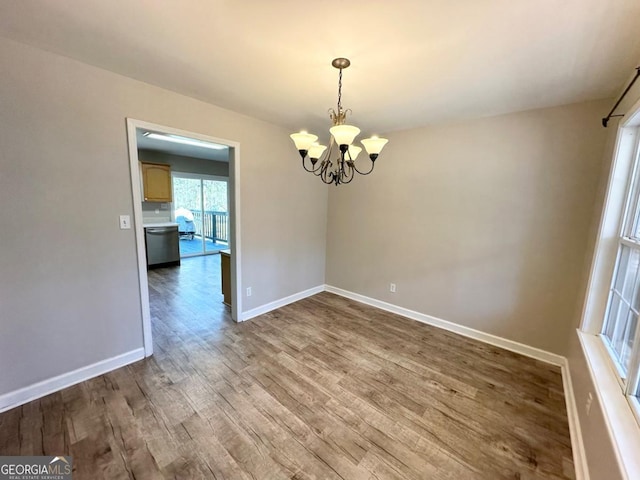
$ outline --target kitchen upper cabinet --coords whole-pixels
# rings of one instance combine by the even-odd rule
[[[146,163],[141,163],[141,169],[143,188],[143,200],[153,202],[172,202],[172,194],[171,169],[169,165]]]

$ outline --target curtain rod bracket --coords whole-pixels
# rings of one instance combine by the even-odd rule
[[[611,110],[607,116],[602,119],[602,125],[606,128],[610,119],[614,117],[623,117],[625,114],[620,114],[614,115],[613,113],[618,106],[632,87],[640,75],[640,66],[636,68],[636,74],[635,76],[627,87],[622,94]]]
[[[607,125],[610,118],[618,117],[622,117],[625,115],[623,114],[611,115],[611,114],[606,117],[602,119],[602,124],[605,128],[609,125]]]

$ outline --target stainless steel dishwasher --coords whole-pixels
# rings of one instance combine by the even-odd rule
[[[165,266],[180,265],[179,239],[178,226],[151,226],[145,227],[145,235],[147,262],[148,268]]]

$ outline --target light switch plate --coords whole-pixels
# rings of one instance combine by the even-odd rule
[[[130,215],[120,215],[119,219],[120,223],[120,229],[131,229],[131,226]]]

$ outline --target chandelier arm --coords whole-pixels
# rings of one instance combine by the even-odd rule
[[[331,162],[328,160],[326,160],[323,166],[323,168],[319,176],[321,176],[320,177],[324,183],[328,184],[332,183],[332,179],[331,174],[332,172],[329,171],[329,167],[331,166]]]
[[[353,169],[359,174],[362,175],[366,175],[370,174],[373,170],[375,166],[375,161],[371,161],[371,167],[369,171],[367,172],[361,172],[356,166],[354,161],[353,165]]]
[[[334,137],[330,136],[330,140],[328,149],[325,151],[324,156],[324,161],[325,159],[328,163],[330,160],[330,158],[333,150],[334,144],[333,138]]]
[[[344,160],[347,155],[350,157],[348,150],[340,148],[340,157],[337,161],[337,165],[335,173],[334,182],[336,186],[344,183],[348,183],[352,180],[354,175],[353,170],[349,164],[350,160]]]
[[[322,163],[320,163],[317,169],[312,172],[315,176],[320,176],[323,168],[324,168]]]
[[[343,174],[343,166],[342,159],[339,157],[336,161],[335,167],[333,171],[331,172],[331,176],[333,179],[333,183],[336,185],[340,184]]]
[[[326,160],[323,165],[322,169],[319,173],[318,176],[322,176],[320,177],[325,178],[327,177],[327,173],[330,166],[330,162],[327,160]]]
[[[327,177],[326,172],[331,165],[330,158],[333,147],[333,139],[331,138],[329,146],[322,156],[320,162],[321,162],[319,168],[314,171],[314,175],[322,177],[323,183],[331,183],[330,181],[328,182],[324,179]]]
[[[319,159],[316,159],[316,164],[312,163],[311,169],[307,168],[305,160],[308,156],[303,157],[302,162],[303,168],[308,172],[312,173],[317,176],[320,175],[323,168],[323,164],[324,164],[328,161],[333,145],[333,140],[331,137],[330,147],[329,145],[328,151],[323,153]],[[318,165],[315,168],[314,165]]]
[[[302,160],[302,165],[304,169],[308,172],[313,173],[317,172],[321,167],[321,165],[318,165],[318,167],[314,168],[312,162],[312,168],[310,169],[306,167],[305,161],[307,157],[306,155]]]
[[[323,182],[327,184],[335,183],[334,182],[334,177],[335,177],[333,172],[328,172],[326,176],[322,178]]]
[[[346,173],[346,170],[343,170],[344,174],[343,178],[348,178],[348,180],[345,180],[341,182],[345,184],[346,184],[350,183],[353,179],[355,175],[355,170],[353,166],[347,162],[345,162],[346,164],[349,168],[348,169],[350,173],[350,175]]]

